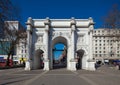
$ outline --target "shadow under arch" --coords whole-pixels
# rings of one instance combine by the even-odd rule
[[[44,66],[43,59],[43,55],[44,51],[40,49],[37,49],[34,54],[34,68],[32,69],[42,69]]]
[[[77,61],[76,68],[78,69],[82,69],[82,59],[85,53],[86,52],[82,49],[80,49],[76,51],[77,55]]]

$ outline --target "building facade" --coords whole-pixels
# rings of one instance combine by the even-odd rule
[[[8,52],[5,50],[9,50],[10,44],[13,39],[14,37],[15,39],[15,35],[13,32],[14,35],[12,35],[11,31],[12,32],[24,29],[22,25],[21,25],[19,21],[5,21],[4,23],[5,27],[7,27],[5,31],[4,30],[5,34],[5,37],[3,34],[3,38],[0,38],[0,58],[3,59],[7,59],[8,55]],[[24,43],[26,42],[26,38],[28,37],[24,38],[23,38],[19,40],[19,43],[17,43],[14,49],[13,61],[17,64],[17,63],[20,64],[21,57],[22,58],[24,58],[25,60],[26,55],[25,51],[26,53],[26,45]],[[10,32],[12,37],[13,38],[9,38],[10,36],[10,34],[6,34]],[[8,32],[6,32],[7,30]]]
[[[120,59],[120,30],[118,29],[109,29],[103,28],[105,29],[94,29],[93,32],[93,44],[92,42],[93,46],[93,57],[97,60],[101,60],[99,61],[105,62],[105,60],[111,60]]]
[[[40,67],[40,59],[41,55],[36,55],[36,52],[40,51],[38,50],[42,51],[44,60],[44,70],[48,70],[53,69],[53,51],[54,45],[58,43],[62,43],[66,46],[67,50],[67,69],[70,70],[76,70],[76,60],[77,56],[78,56],[76,52],[79,50],[81,50],[85,53],[81,56],[82,69],[91,70],[95,70],[94,65],[94,63],[92,51],[92,31],[94,28],[94,23],[92,18],[91,17],[88,19],[73,19],[75,18],[67,19],[48,19],[50,18],[42,19],[32,19],[30,16],[27,21],[26,23],[27,27],[27,59],[25,69],[26,70],[36,69]]]

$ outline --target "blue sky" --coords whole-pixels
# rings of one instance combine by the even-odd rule
[[[55,44],[54,48],[56,48],[58,50],[63,50],[64,48],[64,44],[60,43],[56,43],[58,44]],[[62,51],[56,51],[55,50],[54,55],[55,60],[59,59],[59,58],[62,53]]]
[[[21,15],[22,19],[22,24],[25,25],[25,21],[26,23],[28,17],[37,18],[47,18],[45,17],[54,18],[61,18],[59,19],[65,18],[69,18],[73,17],[78,18],[82,18],[82,19],[91,17],[95,20],[93,21],[97,24],[95,24],[95,28],[100,28],[102,24],[102,16],[105,16],[112,7],[112,4],[116,4],[120,5],[120,0],[12,0],[14,4],[20,6]]]

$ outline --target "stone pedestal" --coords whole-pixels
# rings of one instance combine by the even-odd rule
[[[91,59],[89,60],[88,61],[88,70],[95,71],[96,70],[95,67],[95,61]]]
[[[32,68],[32,61],[26,61],[25,66],[25,70],[31,70]]]
[[[44,69],[42,70],[50,70],[49,65],[49,60],[47,59],[45,60],[44,61]]]
[[[76,71],[76,60],[75,59],[71,59],[70,62],[70,70],[75,71]]]

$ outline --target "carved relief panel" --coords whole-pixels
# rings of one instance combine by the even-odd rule
[[[53,38],[60,36],[67,36],[69,39],[71,36],[70,32],[53,32],[52,37]]]
[[[43,43],[43,35],[39,35],[38,37],[37,35],[37,43]]]
[[[84,35],[78,35],[77,44],[79,45],[83,45],[85,42]]]

